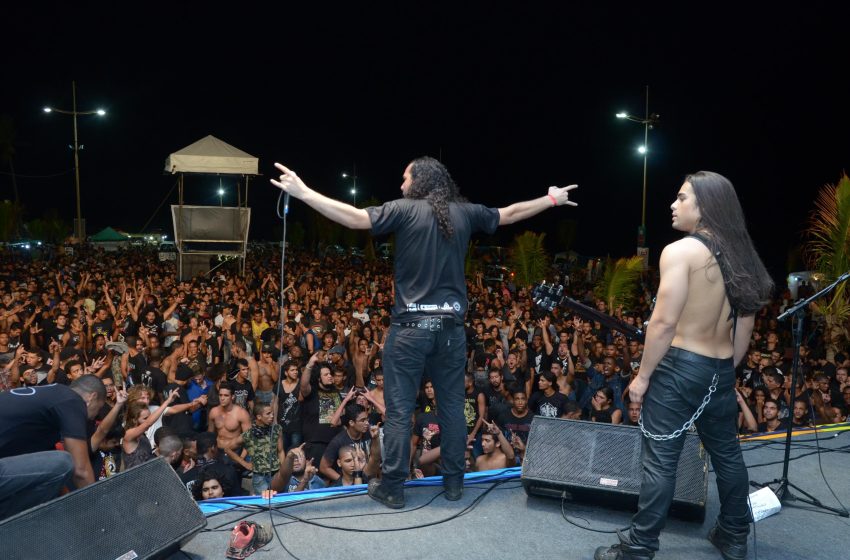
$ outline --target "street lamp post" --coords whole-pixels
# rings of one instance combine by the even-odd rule
[[[348,173],[344,172],[341,174],[342,178],[352,178],[352,187],[350,191],[353,197],[353,204],[356,208],[356,198],[357,194],[356,179],[357,179],[356,172],[356,162],[353,166],[352,174],[349,175]]]
[[[72,110],[70,111],[49,107],[44,107],[44,112],[49,113],[55,112],[62,114],[71,115],[73,119],[74,145],[73,144],[76,196],[76,220],[75,235],[80,241],[84,241],[85,231],[83,224],[81,212],[80,180],[79,171],[79,159],[78,155],[79,151],[77,119],[77,115],[91,115],[96,114],[103,117],[106,113],[104,109],[99,109],[88,111],[77,111],[76,104],[76,94],[75,81],[72,81]]]
[[[639,247],[645,247],[646,228],[645,223],[646,196],[647,188],[647,168],[648,146],[648,130],[654,128],[659,122],[660,116],[655,113],[649,114],[649,86],[646,86],[645,117],[643,118],[636,117],[624,112],[617,113],[616,117],[620,119],[624,119],[644,125],[645,133],[644,144],[638,148],[638,152],[643,155],[644,163],[643,170],[642,209],[641,216],[641,225],[639,233]]]

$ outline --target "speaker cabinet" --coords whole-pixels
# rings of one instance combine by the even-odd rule
[[[638,427],[542,417],[538,416],[533,420],[529,434],[521,479],[527,494],[569,499],[577,501],[590,501],[599,505],[636,510],[642,479],[641,456],[641,433]],[[685,440],[678,466],[675,491],[670,514],[682,518],[700,521],[704,520],[708,478],[708,458],[696,433],[688,432],[682,436]]]
[[[206,525],[206,520],[185,486],[165,459],[156,459],[54,500],[27,510],[0,522],[0,559],[43,558],[93,560],[130,560],[140,558],[163,558],[175,552]]]

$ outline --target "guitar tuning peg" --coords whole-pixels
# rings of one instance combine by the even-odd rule
[[[555,294],[556,292],[556,296],[560,297],[562,295],[563,291],[563,287],[562,285],[558,285]]]

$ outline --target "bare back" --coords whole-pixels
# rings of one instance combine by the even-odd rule
[[[676,260],[683,260],[682,265],[687,264],[687,295],[676,327],[672,345],[701,355],[716,358],[729,358],[733,353],[732,336],[731,306],[727,298],[722,274],[716,260],[705,245],[696,239],[687,237],[667,246],[674,251]]]

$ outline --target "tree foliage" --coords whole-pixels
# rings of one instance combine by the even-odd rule
[[[815,200],[815,207],[810,214],[805,232],[807,241],[803,250],[805,259],[811,269],[823,274],[827,282],[831,282],[850,269],[850,178],[843,173],[836,185],[827,184],[820,191]],[[840,342],[848,339],[846,324],[850,314],[850,301],[845,283],[842,283],[815,308],[826,319],[828,345],[833,353]]]
[[[610,314],[619,304],[628,309],[634,304],[637,298],[637,290],[643,266],[643,258],[639,256],[618,259],[615,263],[610,257],[606,261],[604,274],[593,289],[596,297],[606,302]]]
[[[544,247],[545,233],[536,233],[527,231],[515,237],[512,246],[509,262],[515,273],[515,279],[518,286],[530,286],[543,280],[549,270],[550,258]]]

